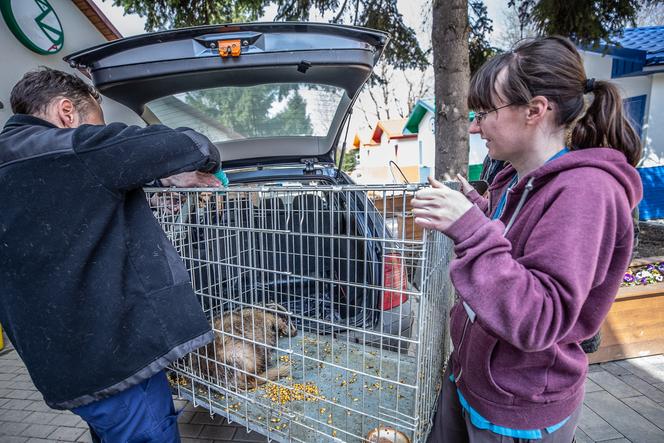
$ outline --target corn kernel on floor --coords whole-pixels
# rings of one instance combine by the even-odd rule
[[[237,391],[226,389],[222,383],[196,381],[186,372],[179,372],[178,394],[216,413],[243,424],[277,441],[338,441],[359,442],[372,430],[381,425],[386,425],[401,431],[413,441],[415,406],[416,364],[414,358],[406,354],[346,341],[300,331],[297,336],[279,339],[278,348],[293,351],[273,353],[270,366],[290,364],[290,375],[251,391]]]

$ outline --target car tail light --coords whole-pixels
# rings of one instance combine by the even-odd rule
[[[403,259],[400,255],[394,254],[387,254],[383,256],[384,262],[383,276],[384,290],[382,305],[382,310],[389,310],[402,304],[408,299],[408,296],[402,293],[407,289],[407,278]]]

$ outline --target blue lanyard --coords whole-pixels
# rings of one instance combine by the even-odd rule
[[[518,183],[518,176],[516,173],[514,176],[501,196],[501,197],[491,218],[493,220],[500,218],[505,208],[507,197],[508,192]],[[560,150],[560,151],[550,158],[545,163],[550,162],[560,157],[570,150],[566,147]]]

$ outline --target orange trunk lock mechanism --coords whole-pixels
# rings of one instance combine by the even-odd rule
[[[239,39],[236,40],[220,40],[216,43],[218,43],[218,47],[219,55],[223,58],[230,56],[232,57],[236,57],[240,56],[241,52],[241,43]]]

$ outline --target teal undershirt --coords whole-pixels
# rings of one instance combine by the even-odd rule
[[[517,184],[518,180],[518,176],[516,173],[510,182],[506,191],[502,195],[491,218],[495,220],[501,216],[505,206],[507,197],[507,190],[511,189]],[[546,163],[554,160],[560,157],[570,150],[566,147],[565,147],[557,153],[549,159],[548,159]]]
[[[526,430],[509,428],[493,424],[482,416],[473,408],[468,403],[458,388],[457,389],[457,393],[461,406],[468,412],[472,425],[479,429],[488,430],[494,433],[512,438],[529,439],[535,440],[538,439],[542,439],[542,430],[538,429]],[[563,427],[570,417],[567,417],[558,424],[544,428],[545,431],[550,434]],[[454,377],[452,374],[449,379],[454,383]]]
[[[542,439],[542,430],[538,429],[526,430],[509,428],[493,424],[478,413],[466,400],[457,387],[457,392],[460,404],[469,414],[471,422],[477,429],[488,430],[497,434],[513,438],[530,439],[534,440],[538,439]],[[507,189],[503,194],[493,214],[492,219],[496,219],[501,216],[506,202],[507,194]],[[555,425],[543,429],[550,434],[562,427],[569,419],[569,416],[567,418]],[[547,163],[560,157],[570,150],[566,147],[560,151],[549,159]],[[518,181],[518,175],[515,174],[508,187],[510,190]],[[454,384],[454,377],[450,375],[450,379]]]

